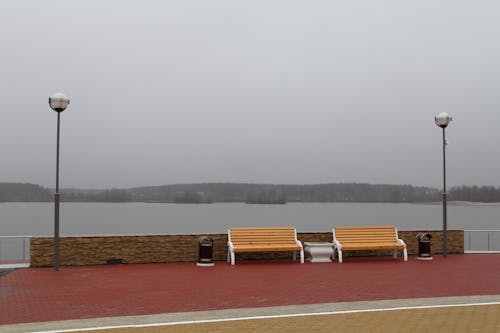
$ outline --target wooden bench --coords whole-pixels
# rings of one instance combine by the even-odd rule
[[[360,250],[394,250],[394,258],[397,258],[397,254],[398,250],[403,250],[404,261],[408,260],[406,245],[403,240],[398,239],[397,230],[396,226],[339,226],[333,228],[333,242],[334,252],[333,257],[335,257],[335,250],[337,250],[340,264],[342,261],[342,255],[343,251]]]
[[[297,239],[296,229],[293,227],[262,227],[240,228],[230,228],[228,231],[228,260],[233,266],[235,263],[235,253],[250,252],[274,252],[293,251],[293,259],[296,260],[296,251],[300,251],[301,263],[304,263],[304,253],[302,244]]]

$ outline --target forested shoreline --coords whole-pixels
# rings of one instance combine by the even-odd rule
[[[441,200],[441,190],[434,188],[405,185],[371,184],[365,183],[337,183],[306,185],[285,185],[263,184],[233,183],[199,183],[197,184],[185,184],[139,187],[124,189],[61,189],[61,195],[62,201],[69,202],[158,202],[191,203],[234,202],[261,203],[312,202],[364,202],[417,203],[436,202]],[[49,202],[53,200],[53,189],[43,187],[37,184],[23,183],[0,183],[0,202]],[[500,202],[500,187],[486,186],[458,186],[448,189],[448,197],[450,201],[490,202]]]

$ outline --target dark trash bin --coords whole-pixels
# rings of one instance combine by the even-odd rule
[[[198,246],[199,244],[199,257],[198,261],[197,266],[205,267],[214,266],[213,255],[213,239],[206,236],[203,236],[199,238]]]
[[[431,253],[431,240],[432,236],[428,233],[420,233],[416,235],[416,237],[418,241],[418,254],[417,259],[420,260],[431,260],[433,259]]]

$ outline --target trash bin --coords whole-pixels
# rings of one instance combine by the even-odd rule
[[[431,260],[433,259],[431,253],[431,240],[432,236],[428,233],[420,233],[416,235],[416,237],[418,241],[418,254],[417,259],[420,260]]]
[[[213,260],[213,239],[206,236],[203,236],[199,238],[199,257],[198,261],[197,266],[204,267],[214,266],[215,264]]]

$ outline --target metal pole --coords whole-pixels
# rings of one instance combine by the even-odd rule
[[[54,217],[55,215],[54,228],[54,254],[53,267],[54,271],[59,271],[59,207],[60,203],[59,184],[59,157],[60,135],[60,112],[57,112],[57,138],[56,161],[56,186],[54,198],[55,206],[55,212]]]
[[[445,133],[445,129],[443,126],[443,182],[443,191],[442,195],[443,213],[443,257],[447,258],[447,203],[446,182],[446,155],[445,150],[446,144]]]

